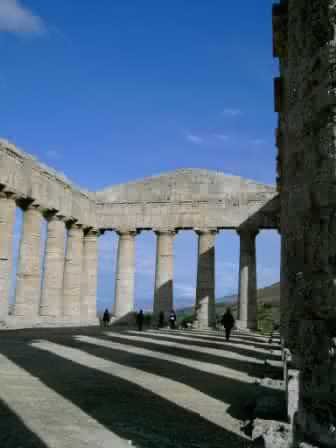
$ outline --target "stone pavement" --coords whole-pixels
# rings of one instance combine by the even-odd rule
[[[280,359],[279,346],[268,344],[266,338],[248,333],[234,333],[231,340],[226,342],[221,332],[209,331],[148,330],[141,333],[137,331],[95,328],[37,329],[2,332],[0,342],[0,448],[68,448],[86,447],[117,448],[133,446],[145,448],[183,448],[250,447],[251,434],[247,428],[253,419],[264,416],[256,415],[258,398],[270,397],[270,401],[283,402],[284,392],[265,380],[265,359],[276,362]],[[273,366],[266,369],[266,375],[281,377],[281,370]]]

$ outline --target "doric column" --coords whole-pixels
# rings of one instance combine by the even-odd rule
[[[80,308],[81,286],[82,263],[83,245],[83,230],[81,225],[73,224],[68,226],[66,252],[64,270],[63,295],[63,314],[65,318],[71,319],[76,321],[80,321]]]
[[[47,235],[45,251],[42,290],[40,309],[40,315],[48,317],[59,317],[62,315],[63,295],[63,279],[65,256],[65,223],[62,219],[62,217],[52,213],[46,214],[47,224]]]
[[[197,275],[196,298],[195,314],[196,326],[200,328],[216,327],[215,292],[215,236],[218,230],[210,229],[206,230],[196,230],[198,237],[198,258]]]
[[[124,316],[130,312],[134,311],[134,297],[135,275],[135,239],[136,231],[126,231],[124,232],[118,232],[119,238],[117,257],[116,275],[115,284],[115,300],[112,314],[116,317],[120,317]]]
[[[41,239],[43,218],[38,206],[34,204],[28,205],[21,205],[23,212],[23,219],[16,279],[16,298],[14,316],[23,317],[27,320],[33,320],[37,318],[39,312],[41,285]]]
[[[11,280],[13,247],[13,237],[16,214],[16,202],[10,195],[2,192],[0,195],[0,322],[5,320],[7,318],[9,310],[9,297]]]
[[[260,232],[256,229],[245,228],[247,229],[236,230],[240,237],[240,255],[239,278],[238,307],[238,311],[237,328],[246,329],[257,330],[257,291],[256,268],[256,256],[255,241],[256,235]]]
[[[84,232],[83,259],[82,275],[81,290],[81,298],[80,311],[81,321],[93,321],[97,320],[97,311],[96,307],[97,295],[97,284],[98,250],[98,239],[100,232],[96,229],[90,229]]]
[[[175,232],[171,230],[167,230],[163,231],[161,230],[155,232],[157,236],[156,257],[155,289],[154,296],[154,306],[153,308],[154,320],[157,321],[161,312],[163,312],[166,320],[168,319],[169,314],[173,307],[173,260],[174,256],[173,249],[173,244]]]

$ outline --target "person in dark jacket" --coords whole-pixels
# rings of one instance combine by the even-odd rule
[[[226,340],[229,340],[230,336],[230,334],[234,325],[234,318],[231,312],[230,308],[228,308],[222,317],[221,322],[224,327]]]
[[[174,310],[172,310],[170,314],[169,319],[170,329],[174,329],[176,328],[175,326],[176,318],[176,314]]]
[[[142,331],[143,324],[144,320],[144,315],[142,310],[141,308],[138,314],[137,313],[136,321],[138,326],[138,330],[141,331]]]
[[[108,309],[105,309],[103,316],[103,325],[104,327],[108,327],[108,324],[110,320],[110,315],[108,311]]]
[[[160,311],[159,315],[159,319],[158,328],[163,328],[164,326],[164,312],[162,311]]]

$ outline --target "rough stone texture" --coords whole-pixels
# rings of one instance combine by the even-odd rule
[[[0,324],[5,322],[9,311],[9,296],[12,270],[13,242],[13,236],[15,220],[15,215],[16,205],[15,200],[5,193],[0,193]]]
[[[113,316],[117,317],[121,317],[126,315],[134,310],[134,297],[135,275],[135,232],[126,232],[124,233],[119,233],[119,239],[117,257],[117,259],[115,289],[115,300],[112,312]]]
[[[278,166],[278,188],[281,198],[281,230],[286,260],[286,272],[282,279],[286,279],[287,284],[281,291],[285,293],[284,308],[288,305],[288,333],[284,332],[284,342],[292,351],[300,370],[299,385],[299,406],[296,422],[304,437],[322,447],[336,447],[336,371],[333,339],[336,335],[335,279],[335,217],[336,203],[335,199],[336,105],[335,85],[336,77],[335,65],[336,43],[336,0],[287,0],[274,7],[274,54],[280,58],[280,76],[275,83],[276,111],[280,113],[277,140],[279,149]]]
[[[83,230],[81,226],[75,224],[69,226],[68,230],[65,261],[64,272],[63,295],[63,316],[70,321],[80,321],[81,287],[82,264],[83,246]]]
[[[97,280],[98,258],[98,242],[99,232],[95,229],[91,229],[84,234],[83,258],[83,262],[81,282],[81,295],[80,314],[82,322],[89,321],[97,321],[96,299],[97,297]]]
[[[255,239],[258,231],[254,229],[245,229],[237,231],[240,237],[240,252],[239,275],[238,306],[238,318],[236,322],[237,328],[244,329],[255,330],[257,327],[257,292],[256,269],[256,256]]]
[[[23,219],[16,280],[15,304],[14,315],[29,321],[35,321],[38,315],[40,302],[41,268],[41,244],[42,222],[42,215],[37,205],[32,204],[23,206]]]
[[[202,328],[215,327],[216,323],[215,296],[215,236],[217,232],[213,230],[198,230],[198,255],[197,274],[196,295],[195,312],[195,327],[202,329]]]
[[[156,263],[155,282],[154,303],[153,312],[155,321],[158,321],[159,315],[161,311],[164,312],[166,322],[173,307],[173,266],[174,256],[173,247],[175,232],[167,230],[167,231],[156,232],[157,234]]]
[[[54,215],[48,217],[46,246],[45,250],[44,267],[44,272],[40,308],[40,316],[56,317],[60,317],[62,313],[63,299],[63,279],[65,256],[65,224],[61,217]]]

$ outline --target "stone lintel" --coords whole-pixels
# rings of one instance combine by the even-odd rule
[[[163,229],[156,228],[158,229],[153,229],[153,231],[157,236],[162,235],[168,235],[175,236],[177,233],[178,232],[174,229]]]

